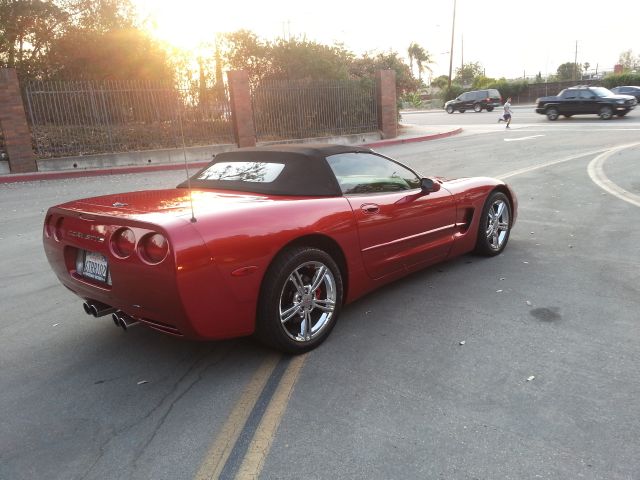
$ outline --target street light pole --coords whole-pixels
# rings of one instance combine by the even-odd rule
[[[455,27],[456,5],[456,0],[454,0],[453,18],[452,25],[452,30],[451,43],[450,54],[449,77],[448,85],[449,89],[451,87],[452,77],[452,67],[453,55],[454,37]]]

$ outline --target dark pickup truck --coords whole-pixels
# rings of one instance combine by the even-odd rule
[[[606,120],[610,119],[615,115],[622,117],[634,108],[638,101],[631,95],[617,95],[603,87],[575,86],[563,90],[556,96],[541,97],[536,100],[537,105],[536,112],[547,116],[548,120],[555,120],[561,115],[568,117],[581,114],[596,114]]]

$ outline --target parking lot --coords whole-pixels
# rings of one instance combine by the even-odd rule
[[[529,107],[516,108],[511,130],[496,123],[498,113],[406,113],[402,122],[424,125],[461,125],[464,133],[450,138],[379,149],[427,176],[496,176],[510,183],[519,197],[519,216],[505,253],[491,260],[467,255],[422,271],[373,293],[345,308],[333,333],[319,349],[296,359],[283,358],[248,339],[201,343],[178,340],[141,327],[124,333],[107,318],[87,317],[79,300],[57,283],[42,250],[41,227],[47,207],[69,199],[130,190],[171,187],[184,180],[180,171],[0,185],[0,298],[2,306],[0,346],[0,479],[135,479],[250,478],[250,472],[264,479],[640,479],[640,193],[640,109],[608,122],[589,115],[550,122]]]

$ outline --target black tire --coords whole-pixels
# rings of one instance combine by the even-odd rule
[[[554,121],[558,119],[559,113],[556,107],[550,107],[546,109],[545,113],[548,119],[552,121]]]
[[[494,109],[494,107],[490,106],[488,108],[487,106],[487,111],[490,112],[492,112]]]
[[[479,113],[482,111],[482,105],[478,103],[475,103],[473,107],[474,112]]]
[[[480,255],[489,256],[494,256],[500,254],[506,246],[509,238],[512,221],[512,207],[508,198],[505,194],[499,191],[494,191],[488,197],[483,207],[478,228],[475,252]]]
[[[616,114],[617,116],[621,118],[625,116],[628,112],[620,112]]]
[[[450,105],[445,108],[447,109],[445,109],[448,114],[452,114],[454,112],[454,108]]]
[[[343,297],[343,285],[341,272],[333,258],[323,250],[310,247],[295,247],[284,251],[273,261],[263,280],[258,307],[255,336],[266,345],[289,354],[300,354],[317,347],[327,338],[337,321],[341,309]]]
[[[463,109],[458,110],[461,112],[459,113],[463,113],[467,110]]]
[[[571,118],[572,116],[572,114],[564,114],[564,117],[567,118]]]
[[[601,107],[601,108],[598,115],[599,115],[601,119],[606,120],[610,120],[613,116],[613,109],[609,106],[604,105],[606,106]]]

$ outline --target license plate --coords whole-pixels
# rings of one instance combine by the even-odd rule
[[[83,276],[105,283],[107,282],[108,274],[108,262],[106,257],[98,253],[86,251],[82,272],[81,272]]]

